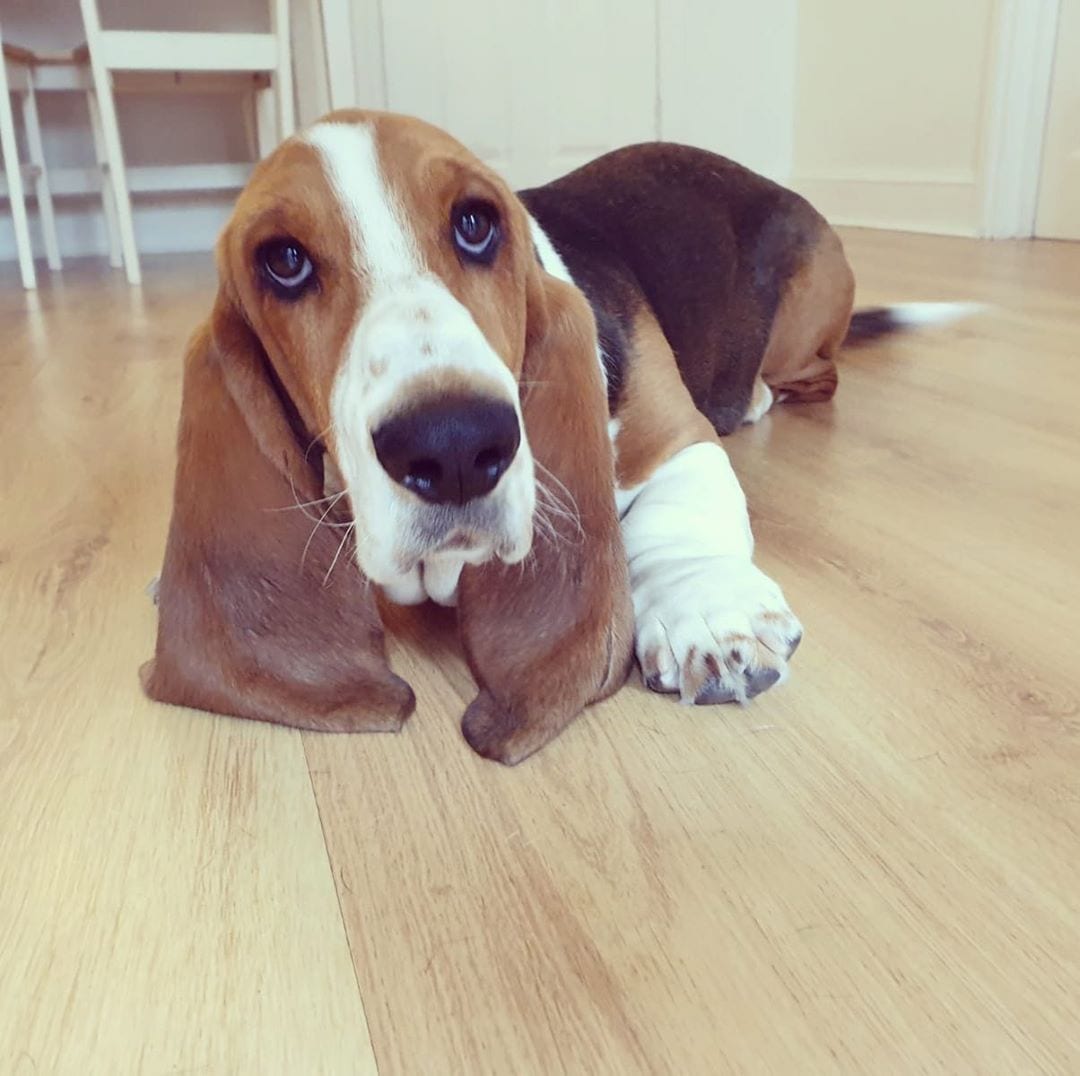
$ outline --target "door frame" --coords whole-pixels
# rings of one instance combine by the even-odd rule
[[[1034,235],[1047,115],[1049,108],[1061,0],[997,0],[983,128],[984,133],[981,169],[981,236],[989,238],[1029,238]]]

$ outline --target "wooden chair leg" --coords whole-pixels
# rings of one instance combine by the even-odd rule
[[[35,191],[48,267],[53,271],[61,270],[62,265],[54,209],[45,160],[40,124],[33,82],[33,71],[28,73],[27,87],[22,96],[22,113],[30,160],[34,170]]]
[[[24,197],[21,167],[19,160],[11,102],[5,65],[0,58],[0,153],[3,157],[22,284],[27,290],[36,288],[36,279],[30,235]]]

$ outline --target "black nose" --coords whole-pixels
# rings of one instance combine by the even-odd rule
[[[508,403],[481,397],[454,396],[416,406],[387,420],[374,431],[373,440],[377,458],[390,477],[428,502],[438,504],[464,504],[493,490],[514,458],[520,442],[520,430],[515,409]]]

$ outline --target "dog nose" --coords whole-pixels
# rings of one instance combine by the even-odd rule
[[[393,480],[432,504],[464,504],[492,491],[513,460],[520,443],[520,429],[515,409],[508,403],[481,397],[466,396],[442,399],[416,406],[385,421],[373,433],[375,451],[380,464]]]

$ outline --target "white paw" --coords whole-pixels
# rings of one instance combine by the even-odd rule
[[[683,702],[701,705],[736,701],[744,702],[787,678],[787,663],[802,637],[801,625],[788,606],[779,587],[746,557],[674,558],[653,563],[633,581],[636,651],[646,685],[652,690],[679,693]]]
[[[743,424],[756,424],[771,408],[775,400],[773,392],[767,384],[759,377],[754,384],[750,403],[742,420]]]

